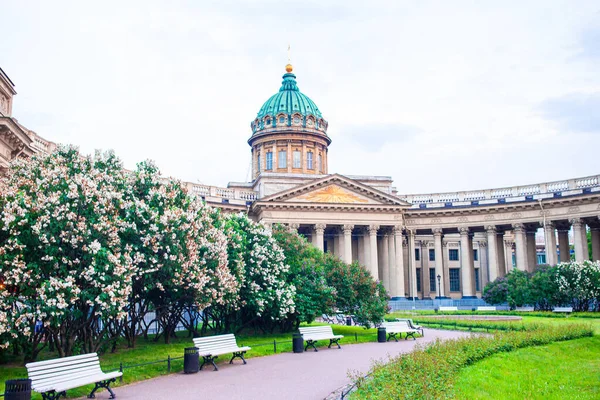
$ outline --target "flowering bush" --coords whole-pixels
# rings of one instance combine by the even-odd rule
[[[9,330],[12,336],[22,339],[27,343],[30,357],[35,357],[41,342],[40,330],[35,330],[36,321],[42,321],[45,331],[56,345],[61,357],[72,354],[76,338],[86,351],[95,351],[107,337],[109,321],[122,318],[131,290],[130,279],[133,273],[132,248],[121,240],[126,227],[120,216],[124,203],[126,180],[119,160],[112,153],[96,154],[94,158],[84,158],[72,147],[63,147],[50,156],[37,156],[26,162],[18,161],[2,180],[0,235],[0,272],[5,288],[0,294],[4,317],[0,319],[0,332]]]
[[[178,181],[161,179],[158,169],[150,162],[142,162],[129,178],[131,193],[126,208],[125,219],[128,228],[124,237],[133,250],[133,293],[130,298],[129,315],[126,332],[132,346],[144,315],[151,307],[156,313],[156,317],[162,329],[157,338],[163,334],[165,342],[169,342],[185,310],[196,307],[201,309],[213,303],[222,304],[227,295],[237,295],[238,286],[227,265],[227,236],[215,223],[218,218],[213,210],[188,196],[187,192]]]
[[[231,258],[230,268],[238,278],[240,285],[240,296],[239,311],[229,317],[239,329],[243,327],[252,326],[272,330],[277,326],[277,322],[285,319],[288,314],[294,313],[295,309],[294,297],[296,292],[296,287],[288,282],[289,267],[285,262],[285,257],[281,248],[272,236],[271,232],[262,225],[251,221],[245,214],[229,215],[226,221],[227,231],[229,235],[229,254]]]
[[[581,263],[577,262],[561,263],[555,266],[541,266],[532,274],[517,270],[513,270],[503,278],[499,278],[488,284],[484,290],[484,299],[491,304],[500,304],[506,302],[512,307],[521,306],[526,304],[535,306],[539,310],[551,310],[557,306],[572,306],[575,311],[600,311],[600,262],[585,261]]]

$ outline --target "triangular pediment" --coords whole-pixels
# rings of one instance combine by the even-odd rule
[[[259,203],[293,203],[328,204],[362,206],[397,206],[410,207],[410,204],[396,197],[344,176],[336,174],[333,174],[287,190],[266,197],[259,200]]]

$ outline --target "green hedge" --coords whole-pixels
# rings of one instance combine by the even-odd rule
[[[594,335],[591,326],[579,324],[570,324],[566,326],[537,326],[516,332],[498,332],[493,335],[485,335],[446,341],[437,341],[426,347],[417,348],[414,352],[391,358],[386,363],[378,362],[373,365],[367,377],[361,376],[353,377],[358,389],[352,394],[351,399],[385,399],[398,398],[431,399],[450,398],[453,394],[453,384],[457,374],[460,369],[496,353],[507,352],[521,348],[547,344],[553,342],[585,337]]]
[[[436,312],[432,310],[419,310],[417,311],[405,312],[399,311],[392,313],[395,317],[402,318],[406,317],[410,318],[414,318],[418,316],[437,315],[497,315],[520,316],[555,318],[564,318],[568,315],[564,313],[557,313],[549,311],[520,312],[515,310],[497,311],[477,311],[463,310],[447,312]],[[568,314],[569,317],[584,318],[600,318],[600,312],[575,312]]]

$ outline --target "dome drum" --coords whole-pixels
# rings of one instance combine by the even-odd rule
[[[256,117],[251,123],[252,134],[247,143],[252,147],[253,158],[252,165],[253,175],[254,180],[263,172],[269,172],[317,175],[327,173],[327,155],[328,147],[331,141],[327,134],[328,123],[323,117],[315,103],[307,96],[300,91],[296,83],[296,77],[292,72],[292,66],[288,64],[283,79],[282,85],[278,92],[269,98],[260,109]]]

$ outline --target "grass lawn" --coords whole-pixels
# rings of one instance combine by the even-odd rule
[[[454,386],[456,398],[467,399],[595,399],[600,398],[600,335],[589,338],[585,338],[522,349],[513,352],[497,354],[464,369],[460,373]]]
[[[167,345],[161,340],[157,342],[138,339],[135,349],[128,349],[125,342],[118,349],[116,353],[101,354],[101,365],[104,372],[119,370],[119,365],[122,361],[124,366],[123,383],[116,382],[115,387],[134,382],[168,374],[166,357],[183,357],[184,348],[193,346],[192,339],[187,337],[185,332],[179,332],[177,338]],[[273,340],[277,342],[276,347],[277,353],[292,351],[291,333],[281,334],[245,334],[236,335],[239,346],[249,346],[253,348],[244,357],[248,359],[261,356],[274,355]],[[361,327],[351,326],[331,325],[335,334],[341,334],[345,336],[340,342],[342,346],[356,343],[373,342],[377,341],[377,332],[374,328],[367,330]],[[4,393],[4,383],[7,379],[26,378],[28,373],[20,361],[9,364],[0,365],[0,393]],[[94,385],[68,390],[68,397],[76,397],[87,396]],[[181,372],[183,368],[183,358],[171,361],[171,372]],[[128,369],[127,366],[149,362],[158,360],[166,360],[162,362]],[[58,357],[53,353],[45,352],[39,357],[39,361]],[[230,357],[224,355],[219,358],[217,364],[229,361]],[[40,395],[34,393],[33,399],[41,399]],[[322,345],[326,347],[328,342],[322,341]],[[241,363],[239,359],[233,363]],[[324,324],[311,324],[315,326]]]

